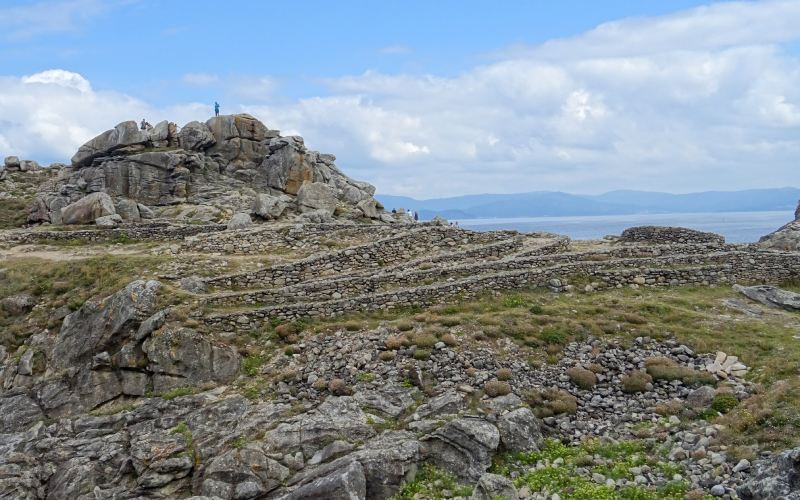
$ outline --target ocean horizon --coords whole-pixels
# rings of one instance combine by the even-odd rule
[[[758,212],[719,212],[673,213],[585,216],[563,216],[481,219],[457,219],[459,226],[478,231],[503,230],[516,230],[522,232],[532,232],[543,231],[566,235],[573,239],[580,240],[600,239],[607,235],[619,235],[625,228],[647,225],[683,227],[720,234],[730,243],[748,243],[757,242],[759,238],[775,230],[794,219],[794,211],[762,211]]]

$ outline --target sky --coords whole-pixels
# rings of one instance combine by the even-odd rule
[[[296,2],[183,0],[3,0],[0,4],[0,156],[15,155],[43,163],[66,162],[81,144],[123,120],[173,121],[179,124],[210,117],[215,99],[226,113],[249,113],[285,135],[302,135],[310,148],[337,155],[337,165],[351,177],[376,184],[379,193],[429,198],[478,193],[505,193],[550,190],[585,193],[632,189],[678,192],[796,186],[800,144],[800,0],[771,0],[740,2],[576,0],[483,2],[467,0],[301,1]]]

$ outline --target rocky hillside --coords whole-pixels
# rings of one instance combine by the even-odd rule
[[[335,156],[306,149],[302,137],[284,137],[248,114],[213,117],[204,123],[191,122],[180,128],[174,123],[165,121],[141,131],[134,121],[124,122],[94,138],[79,148],[68,167],[61,168],[56,178],[42,186],[29,208],[27,220],[31,223],[88,224],[100,219],[99,224],[108,226],[157,218],[187,221],[226,222],[235,214],[239,214],[233,224],[247,224],[250,215],[262,220],[294,218],[319,222],[341,219],[392,222],[397,219],[384,213],[382,207],[373,197],[374,186],[350,179],[335,164]]]
[[[217,224],[168,224],[162,221],[125,224],[118,228],[71,227],[0,231],[0,498],[411,499],[440,498],[639,498],[792,498],[800,437],[798,367],[796,296],[764,288],[734,290],[731,283],[789,283],[800,274],[800,253],[727,244],[717,235],[667,228],[633,228],[617,239],[582,243],[545,233],[473,232],[442,223],[384,224],[269,222],[241,229]]]
[[[800,249],[800,202],[795,212],[795,220],[790,222],[773,232],[763,237],[759,240],[759,245],[764,248],[770,249],[795,251]]]

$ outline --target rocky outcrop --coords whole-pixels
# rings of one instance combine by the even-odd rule
[[[99,218],[117,213],[112,200],[108,194],[101,192],[94,192],[60,209],[60,213],[59,217],[62,224],[90,224]]]
[[[766,285],[748,286],[734,285],[734,289],[738,291],[750,299],[769,306],[781,308],[792,311],[796,311],[800,310],[800,294],[788,291],[772,286]]]
[[[374,186],[348,178],[334,164],[335,156],[308,150],[301,137],[282,137],[248,114],[212,117],[206,123],[190,122],[180,129],[175,124],[165,121],[141,131],[133,121],[124,122],[85,143],[72,158],[72,169],[63,177],[40,192],[29,208],[29,222],[86,223],[87,217],[63,219],[65,208],[99,192],[110,196],[123,220],[135,222],[145,217],[139,205],[154,207],[161,216],[222,221],[237,211],[254,213],[265,219],[297,216],[301,213],[323,211],[330,217],[340,207],[342,217],[389,220],[373,197]],[[12,158],[6,165],[16,166],[19,162]]]
[[[756,466],[751,476],[737,491],[740,497],[746,500],[766,500],[771,499],[800,500],[800,448],[795,448],[772,456],[759,462]]]
[[[773,232],[760,238],[758,244],[761,248],[785,251],[795,251],[800,250],[800,201],[795,211],[795,220],[792,221]]]

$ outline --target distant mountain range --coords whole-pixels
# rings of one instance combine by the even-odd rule
[[[725,212],[746,211],[771,211],[794,210],[800,198],[800,188],[775,188],[737,191],[711,191],[682,194],[625,190],[614,191],[598,195],[581,195],[550,191],[543,191],[513,194],[483,194],[434,199],[420,200],[402,196],[382,195],[375,196],[387,209],[402,208],[419,212],[421,219],[428,220],[438,215],[447,219],[468,219],[558,216],[616,215],[659,213]]]

